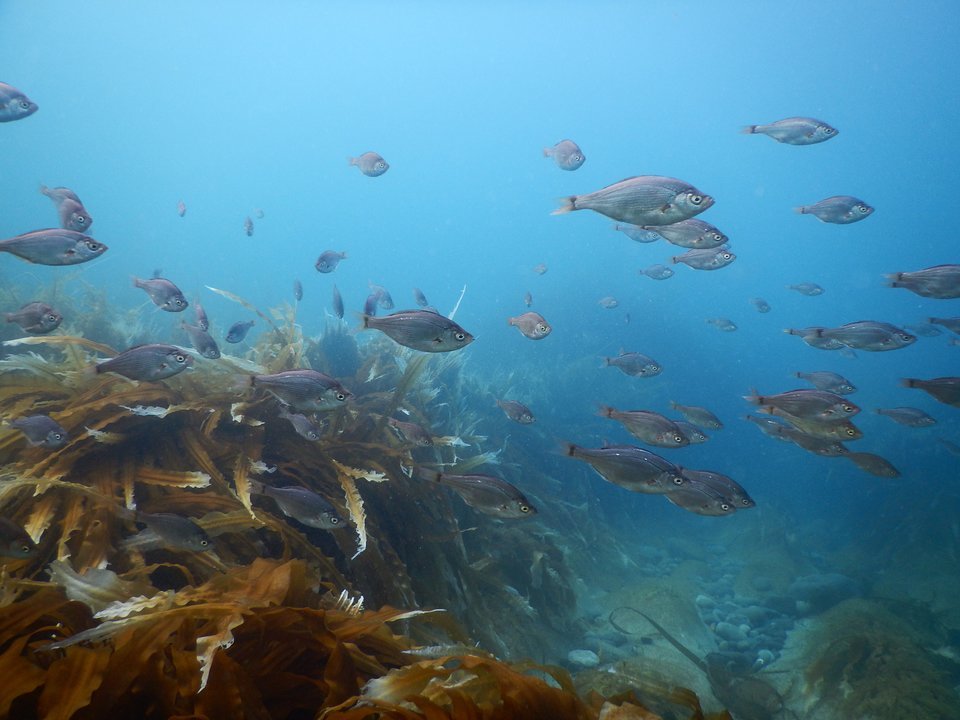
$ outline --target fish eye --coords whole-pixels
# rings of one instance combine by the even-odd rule
[[[333,516],[335,517],[329,517],[329,521],[332,525],[336,525],[339,524],[341,518]]]
[[[655,365],[651,365],[650,368],[651,371],[656,372],[660,370],[659,366]]]
[[[688,195],[690,201],[695,205],[700,205],[703,199],[701,195],[694,195]]]
[[[851,428],[846,428],[845,431],[848,436],[852,437],[856,435],[855,429]]]
[[[346,395],[342,392],[338,392],[336,395],[336,399],[339,401],[343,401],[346,399]]]
[[[732,509],[732,506],[729,504],[724,502],[720,504],[720,509],[726,512]]]
[[[175,361],[178,363],[182,363],[186,362],[187,358],[188,357],[184,354],[180,353],[174,356]]]
[[[519,507],[520,511],[525,514],[529,513],[531,509],[528,505],[522,503]]]
[[[30,103],[25,100],[21,100],[20,103],[20,107],[25,110],[30,108]]]
[[[52,314],[48,314],[46,317],[47,321],[52,323],[57,321],[57,316]]]
[[[28,554],[30,553],[32,549],[29,545],[24,544],[20,546],[20,551],[24,553],[24,554]]]
[[[674,435],[673,438],[676,443],[680,443],[683,441],[683,437],[679,435]]]
[[[454,334],[454,336],[456,340],[461,341],[465,340],[465,333],[459,332]]]
[[[546,333],[549,329],[547,325],[543,323],[538,323],[536,327],[536,330],[541,333]]]
[[[85,244],[88,249],[93,252],[98,252],[100,249],[100,244],[92,241],[87,241]]]
[[[741,499],[741,504],[745,506],[749,506],[750,505],[750,501],[746,498],[742,498],[744,499]]]
[[[844,412],[849,413],[853,412],[854,408],[850,405],[848,404],[844,404],[843,403],[842,408]]]
[[[857,210],[862,213],[866,213],[868,210],[867,206],[863,205],[857,205]]]
[[[64,439],[62,433],[56,432],[52,433],[52,438],[57,441]]]
[[[732,255],[729,253],[723,253],[721,257],[728,260],[731,259]]]
[[[209,541],[206,539],[200,539],[199,543],[201,547],[206,547],[209,545]]]
[[[676,475],[671,479],[673,479],[673,483],[678,486],[684,484],[684,479],[680,476],[676,476]]]

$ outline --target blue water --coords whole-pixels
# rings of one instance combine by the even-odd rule
[[[595,415],[598,404],[666,411],[670,400],[709,407],[727,423],[707,444],[670,456],[683,464],[727,472],[745,485],[760,505],[775,506],[800,522],[833,526],[840,537],[898,502],[924,508],[946,489],[955,494],[959,462],[937,443],[938,436],[960,442],[960,411],[898,386],[898,378],[960,375],[960,351],[942,335],[892,353],[859,353],[855,360],[810,348],[782,329],[872,319],[901,324],[957,314],[958,301],[928,299],[885,287],[883,274],[960,261],[955,226],[960,99],[956,92],[960,11],[953,2],[749,3],[745,2],[545,3],[206,3],[6,2],[0,4],[0,78],[26,92],[41,108],[29,119],[0,126],[0,236],[56,225],[52,203],[36,191],[40,183],[73,187],[94,217],[93,236],[111,246],[105,257],[77,269],[47,268],[0,256],[0,278],[24,300],[60,276],[106,288],[116,308],[157,316],[129,279],[160,269],[193,299],[199,296],[219,333],[249,313],[203,288],[229,289],[265,309],[291,301],[294,278],[304,282],[299,318],[309,335],[322,331],[334,281],[343,294],[352,326],[373,281],[390,289],[399,307],[411,307],[414,285],[445,313],[467,289],[456,319],[478,338],[467,350],[467,372],[529,403],[540,420],[535,427],[510,429],[510,442],[553,448],[563,439],[586,445],[631,441],[623,427]],[[701,217],[728,233],[737,261],[709,274],[677,265],[675,278],[655,283],[636,271],[683,252],[665,243],[639,245],[611,229],[612,221],[589,211],[551,217],[561,196],[591,191],[638,173],[686,179],[717,200]],[[751,387],[768,394],[802,386],[793,371],[840,371],[857,385],[864,437],[854,449],[882,454],[903,473],[899,480],[874,479],[844,460],[820,458],[764,437],[742,418]],[[607,504],[612,518],[627,504],[641,521],[687,529],[743,520],[690,517],[665,503],[607,486],[584,466],[545,453],[540,469]],[[740,127],[793,115],[820,117],[841,130],[837,139],[799,148],[739,133]],[[824,224],[791,209],[837,193],[859,196],[877,209],[867,220],[846,226]],[[621,347],[650,354],[666,368],[657,379],[636,379],[599,366]],[[555,329],[542,343],[523,339],[505,320],[521,312],[526,290]],[[939,420],[933,429],[906,429],[870,411],[897,405],[919,406]],[[588,156],[577,172],[561,172],[540,150],[569,136]],[[380,152],[392,166],[382,178],[364,178],[346,159],[368,150]],[[312,263],[327,248],[349,253],[334,275],[318,275]],[[802,297],[783,286],[807,280],[826,287],[823,297]],[[704,322],[715,315],[733,318],[740,330],[724,334]],[[156,341],[178,341],[170,317],[149,318],[171,334]],[[748,301],[763,296],[774,310],[761,316]],[[621,306],[604,311],[596,301],[611,294]],[[253,238],[242,233],[247,215],[255,219]]]

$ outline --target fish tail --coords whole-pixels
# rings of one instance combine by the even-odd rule
[[[256,382],[256,376],[252,374],[244,374],[235,376],[234,380],[231,386],[231,390],[234,392],[242,392],[254,387]]]
[[[417,467],[416,474],[420,479],[430,482],[440,483],[443,477],[443,473],[442,472],[421,467]]]
[[[799,206],[793,208],[794,212],[800,214],[807,214],[809,211],[809,206]]]
[[[756,134],[758,125],[747,125],[742,128],[740,132],[743,134]]]
[[[370,320],[375,317],[371,315],[366,313],[361,313],[362,327],[361,329],[367,329],[371,327]]]
[[[911,378],[905,378],[900,380],[900,386],[908,388],[914,388],[919,387],[918,383],[921,381]]]
[[[680,261],[680,256],[672,256],[671,259],[672,264],[677,264],[682,261]]]
[[[568,196],[560,199],[561,206],[551,213],[553,215],[565,214],[577,210],[576,202],[578,196],[574,195],[572,196]]]
[[[565,455],[571,457],[576,457],[578,448],[575,444],[571,443],[563,443],[562,448]]]
[[[348,166],[356,166],[360,163],[359,162],[358,158],[354,157],[349,157],[347,158],[348,162]]]
[[[902,279],[903,272],[896,272],[898,273],[888,274],[885,277],[887,278],[889,287],[900,287],[899,281]]]
[[[247,482],[249,487],[250,494],[265,494],[265,485],[261,481],[255,480],[251,478],[247,478]]]
[[[544,148],[542,152],[543,152],[543,157],[550,157],[553,153],[552,148]]]
[[[604,405],[600,405],[598,411],[598,415],[604,417],[611,418],[616,411],[614,407]]]

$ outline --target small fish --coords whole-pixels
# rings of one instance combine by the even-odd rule
[[[504,413],[509,419],[520,424],[530,424],[535,422],[535,417],[532,412],[526,405],[514,400],[505,400],[497,399],[496,404]]]
[[[756,310],[760,313],[766,313],[770,312],[771,308],[769,304],[765,299],[761,298],[752,298],[750,301],[754,306]]]
[[[164,278],[156,277],[146,280],[134,276],[133,281],[133,286],[142,289],[147,293],[153,303],[164,311],[171,312],[181,312],[187,308],[189,303],[178,287],[170,281]]]
[[[735,332],[738,328],[737,326],[733,321],[728,318],[722,317],[707,318],[705,322],[712,325],[723,332]]]
[[[790,117],[764,125],[748,125],[741,131],[745,134],[764,134],[781,143],[798,146],[815,144],[823,142],[837,136],[838,131],[825,122],[807,117]]]
[[[723,428],[723,423],[716,415],[706,408],[698,406],[689,406],[671,401],[670,404],[671,408],[681,413],[687,421],[697,426],[714,430]]]
[[[332,306],[336,316],[341,319],[344,317],[344,306],[342,297],[336,285],[334,285],[332,291]]]
[[[300,302],[303,298],[303,289],[302,284],[297,278],[293,284],[293,290],[295,301]]]
[[[602,308],[607,309],[612,309],[618,307],[619,301],[615,297],[609,296],[605,296],[598,301],[598,303]]]
[[[876,413],[890,418],[899,424],[911,427],[928,427],[934,425],[937,421],[925,412],[919,409],[910,407],[897,407],[895,408],[880,408],[875,410]]]
[[[843,456],[852,461],[857,467],[866,472],[875,476],[889,478],[895,478],[900,476],[900,471],[888,461],[880,456],[870,453],[847,453]]]
[[[536,509],[515,486],[497,477],[481,474],[460,475],[426,471],[422,469],[418,473],[422,479],[439,483],[456,491],[467,505],[483,513],[505,519],[514,519],[531,517],[537,513]]]
[[[98,363],[95,367],[95,373],[112,372],[137,381],[157,381],[171,377],[187,369],[193,362],[193,358],[178,347],[164,344],[146,344],[133,347],[108,360]]]
[[[855,349],[873,352],[892,351],[906,347],[914,343],[917,338],[904,330],[889,323],[874,321],[856,321],[834,328],[823,328],[816,331],[817,336],[834,340]]]
[[[737,508],[726,495],[703,483],[692,483],[688,481],[681,486],[664,495],[667,500],[676,506],[699,515],[720,517],[732,515]]]
[[[552,329],[543,316],[533,311],[529,311],[518,316],[509,318],[507,322],[509,325],[514,326],[526,337],[533,340],[539,340],[545,338],[551,333]]]
[[[654,226],[667,225],[687,219],[702,212],[714,204],[713,198],[701,192],[688,183],[672,178],[660,176],[635,176],[585,195],[574,195],[563,199],[562,206],[552,214],[563,214],[584,209],[593,210],[614,220],[641,226]]]
[[[0,82],[0,122],[9,122],[23,119],[38,111],[38,105],[30,100],[25,94],[7,83]]]
[[[614,366],[626,375],[636,377],[652,377],[658,375],[662,372],[662,365],[648,356],[637,352],[627,352],[621,349],[617,357],[603,357],[603,367]]]
[[[935,378],[926,380],[910,378],[901,380],[901,385],[905,387],[921,389],[929,394],[935,399],[944,404],[960,407],[960,377],[948,377]]]
[[[34,447],[40,447],[51,450],[55,450],[65,446],[69,439],[68,432],[58,423],[47,415],[39,414],[31,416],[17,418],[9,422],[10,426],[22,432],[27,439],[29,446]]]
[[[321,439],[322,433],[322,428],[305,415],[297,413],[293,414],[282,408],[280,409],[279,417],[290,422],[297,434],[311,442],[315,442]]]
[[[841,442],[857,440],[863,437],[863,432],[850,421],[845,419],[838,420],[818,418],[802,418],[787,413],[776,407],[770,407],[767,411],[787,421],[795,429],[804,435],[824,440]],[[807,447],[788,432],[787,437],[802,447]]]
[[[790,417],[814,421],[837,421],[852,417],[860,412],[861,408],[846,398],[831,392],[813,389],[799,389],[765,396],[755,395],[745,396],[746,400],[769,412],[770,408],[776,408]]]
[[[960,317],[948,318],[929,317],[927,322],[934,325],[939,325],[946,328],[956,334],[960,334]]]
[[[24,332],[35,334],[46,334],[56,329],[62,322],[62,315],[46,303],[36,301],[25,304],[18,311],[3,313],[7,323],[15,323],[21,327]]]
[[[420,425],[416,423],[402,421],[392,418],[388,418],[387,422],[401,441],[412,444],[419,447],[426,447],[434,445],[433,437],[430,432]]]
[[[691,249],[682,255],[671,257],[673,264],[683,263],[694,269],[709,271],[720,269],[735,261],[736,257],[729,249],[722,247],[715,249]]]
[[[704,443],[709,440],[709,436],[698,427],[692,423],[679,419],[674,421],[683,434],[688,438],[691,445]]]
[[[685,482],[678,467],[659,455],[633,445],[612,445],[597,449],[586,448],[567,443],[565,447],[565,454],[590,464],[599,475],[609,482],[631,491],[647,494],[660,494],[668,492]]]
[[[272,498],[285,515],[294,519],[309,527],[319,529],[330,530],[346,528],[347,524],[339,514],[334,506],[318,494],[306,488],[300,487],[274,487],[255,481],[251,481],[251,492]]]
[[[899,272],[886,275],[890,287],[900,287],[905,288],[921,296],[939,299],[950,299],[960,297],[960,264],[945,264],[911,272]]]
[[[35,555],[37,550],[35,543],[22,527],[4,516],[0,515],[0,559],[7,559],[20,560],[29,558]]]
[[[548,270],[547,266],[543,263],[534,266],[533,271],[538,274],[541,275],[545,274]]]
[[[801,206],[794,209],[798,214],[812,214],[824,223],[847,224],[859,221],[864,219],[874,212],[874,208],[868,205],[864,201],[852,196],[832,196],[811,205]]]
[[[252,219],[248,215],[244,220],[243,224],[243,228],[245,233],[248,237],[252,237],[254,233],[254,224]]]
[[[817,389],[841,395],[845,395],[850,394],[856,391],[856,387],[848,380],[839,374],[828,371],[816,371],[812,372],[797,372],[793,374],[797,377],[813,384]]]
[[[190,339],[192,347],[203,357],[209,359],[215,359],[220,358],[221,354],[215,340],[211,337],[207,331],[198,326],[191,325],[182,320],[181,325],[182,329],[186,332]]]
[[[756,503],[742,486],[730,477],[716,471],[695,470],[687,468],[681,468],[681,472],[684,478],[692,485],[702,484],[721,494],[733,505],[739,509],[755,507]]]
[[[420,288],[414,288],[413,292],[415,300],[418,306],[423,307],[429,306],[429,303],[425,295]]]
[[[195,521],[190,518],[171,513],[147,513],[138,511],[135,515],[136,520],[142,523],[158,537],[167,548],[200,552],[211,550],[211,542],[209,536]]]
[[[255,215],[257,219],[263,219],[265,215],[263,210],[260,208],[256,208],[254,211],[254,215]]]
[[[78,232],[64,229],[43,229],[0,240],[0,252],[8,252],[32,263],[41,265],[58,266],[74,265],[90,261],[100,256],[108,249],[106,245]]]
[[[557,143],[552,147],[543,149],[543,156],[553,158],[557,166],[562,170],[571,171],[577,170],[585,161],[585,156],[577,144],[571,140],[565,139]]]
[[[255,323],[252,319],[248,321],[238,321],[232,324],[228,330],[224,338],[226,342],[234,344],[242,342],[247,335],[248,331],[252,328]]]
[[[304,412],[322,412],[332,410],[342,406],[353,395],[339,381],[323,373],[310,369],[296,369],[271,374],[253,375],[246,376],[242,382],[243,386],[264,389],[282,402]]]
[[[369,282],[368,284],[369,288],[377,297],[377,303],[380,308],[386,310],[392,310],[395,306],[393,299],[389,292],[385,287]]]
[[[41,185],[40,192],[50,198],[56,206],[62,228],[78,232],[88,231],[93,221],[89,213],[85,208],[76,193],[68,188],[63,187],[51,188]]]
[[[528,291],[524,293],[523,301],[526,307],[531,307],[533,303],[533,298],[531,293]]]
[[[379,306],[380,292],[374,292],[367,296],[364,305],[363,314],[368,315],[372,317],[376,315]]]
[[[377,153],[368,151],[362,154],[358,157],[352,157],[348,158],[349,165],[358,167],[362,174],[369,177],[377,177],[385,173],[390,167],[386,160]]]
[[[177,204],[177,212],[180,218],[184,217],[187,211],[187,207],[183,200],[179,200]]]
[[[362,317],[364,329],[372,328],[381,331],[400,345],[424,352],[448,352],[464,348],[474,340],[473,336],[455,322],[439,314],[423,310],[405,310],[380,318],[365,313]]]
[[[654,280],[664,280],[674,276],[675,272],[670,268],[661,264],[655,264],[638,271],[642,274]]]
[[[846,441],[854,440],[860,437],[856,428],[831,425],[828,433],[822,433],[823,436],[814,435],[792,426],[782,426],[779,439],[791,442],[805,451],[824,457],[838,457],[850,452],[842,443]]]
[[[663,240],[665,238],[654,230],[630,224],[613,223],[613,229],[623,233],[633,241],[646,244]]]
[[[808,345],[815,348],[825,350],[838,350],[846,347],[843,343],[835,339],[828,337],[824,337],[821,332],[827,329],[818,325],[800,329],[795,328],[785,329],[784,332],[791,335],[799,336]]]
[[[799,292],[801,294],[808,296],[818,296],[824,294],[824,288],[816,283],[805,282],[797,284],[787,285],[786,288]]]
[[[696,218],[692,218],[667,225],[657,226],[647,226],[642,229],[655,232],[670,243],[680,247],[691,249],[710,249],[719,247],[729,242],[729,237],[714,226]]]
[[[315,263],[316,270],[321,273],[331,273],[336,269],[340,261],[347,258],[346,252],[340,252],[328,250],[321,253]]]
[[[643,410],[629,411],[620,411],[608,406],[601,406],[599,413],[601,417],[608,417],[621,423],[633,435],[645,443],[659,447],[683,447],[689,444],[689,440],[672,420],[656,412]]]

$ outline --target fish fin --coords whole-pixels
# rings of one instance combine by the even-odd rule
[[[542,152],[543,152],[543,157],[548,157],[552,156],[553,152],[553,148],[544,148]]]
[[[899,282],[901,280],[903,273],[898,272],[894,273],[885,275],[890,287],[900,287]]]
[[[743,127],[740,131],[743,134],[756,134],[758,125],[748,125]]]
[[[918,379],[909,378],[905,378],[900,380],[900,386],[908,388],[913,388],[917,387]]]
[[[808,214],[808,207],[810,206],[801,206],[793,208],[794,212],[800,214]]]
[[[576,457],[577,446],[572,443],[566,442],[561,444],[561,450],[563,454],[569,457]]]
[[[426,481],[440,483],[443,475],[440,471],[428,469],[423,467],[418,467],[415,472],[416,476],[421,479]]]
[[[672,264],[677,264],[680,262],[679,257],[681,256],[674,256],[672,257],[671,258]]]
[[[606,417],[608,418],[612,417],[612,413],[615,412],[615,408],[608,406],[604,405],[600,405],[598,409],[598,415],[602,417]]]
[[[565,214],[577,210],[576,202],[578,196],[575,195],[569,196],[559,199],[562,205],[551,213],[553,215]]]
[[[260,481],[252,479],[248,477],[247,481],[249,488],[249,492],[252,494],[257,494],[261,495],[265,494],[265,484]]]
[[[362,325],[361,330],[370,328],[369,320],[375,316],[370,315],[366,313],[358,313],[362,321]]]
[[[348,166],[356,166],[360,163],[359,162],[358,158],[354,157],[349,157],[347,158],[348,162]]]

